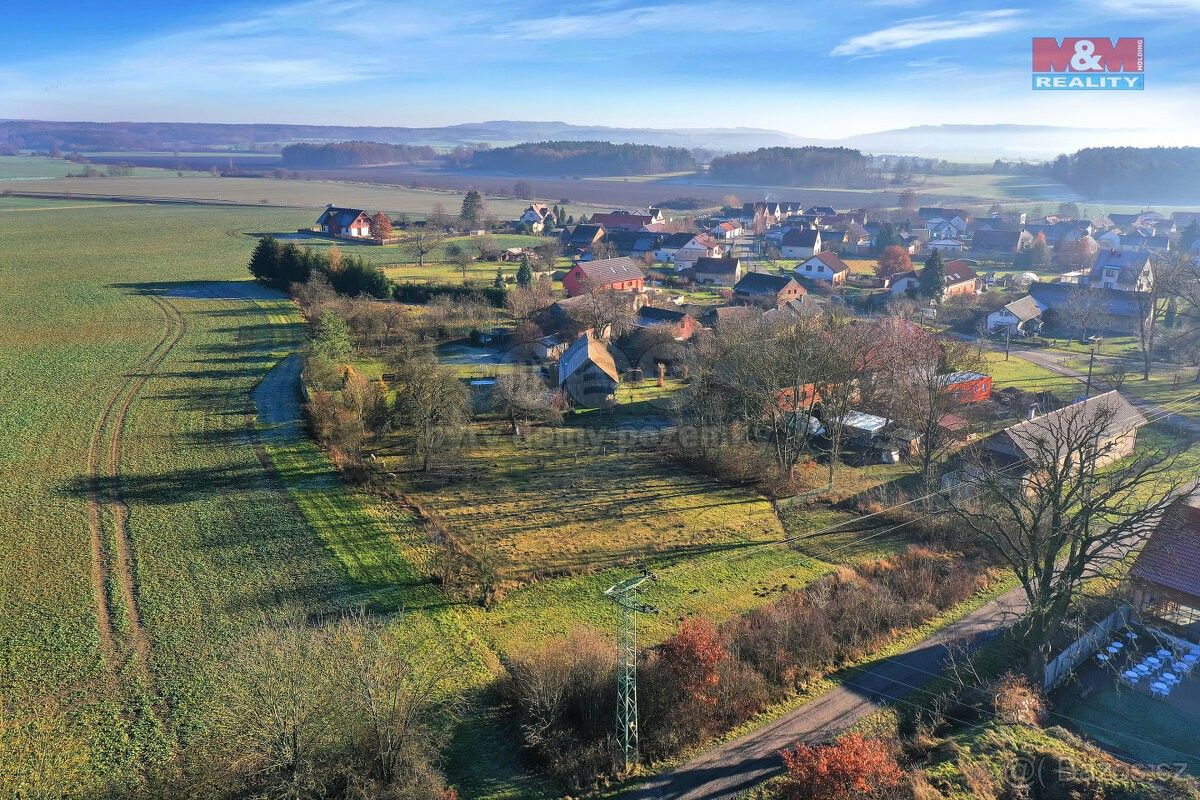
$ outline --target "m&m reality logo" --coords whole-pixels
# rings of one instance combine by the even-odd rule
[[[1140,37],[1125,37],[1114,40],[1104,37],[1086,37],[1057,39],[1053,37],[1034,37],[1033,42],[1033,65],[1032,86],[1033,90],[1144,90],[1144,39]]]

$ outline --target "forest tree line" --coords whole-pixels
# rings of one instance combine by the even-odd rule
[[[1195,188],[1200,181],[1200,147],[1165,147],[1145,148],[1123,147],[1098,147],[1082,149],[1070,155],[1060,155],[1050,165],[1049,169],[1055,178],[1085,195],[1099,198],[1130,199],[1145,198],[1160,202],[1195,198]]]
[[[710,176],[722,182],[752,183],[798,186],[827,184],[849,186],[867,182],[870,176],[869,159],[857,150],[838,147],[831,148],[810,146],[797,148],[779,147],[763,148],[750,152],[730,154],[713,158],[710,167]]]
[[[287,145],[281,152],[283,163],[292,168],[335,168],[419,162],[430,160],[437,156],[432,146],[400,145],[363,141],[322,143],[300,143]]]
[[[545,141],[476,151],[471,160],[471,166],[476,169],[539,175],[587,174],[596,175],[655,174],[694,169],[696,165],[692,154],[684,148],[633,144],[617,144],[601,141]]]

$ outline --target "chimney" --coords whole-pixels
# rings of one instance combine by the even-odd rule
[[[1038,417],[1039,411],[1038,403],[1034,402],[1030,406],[1027,412],[1026,419],[1030,421],[1034,420]]]

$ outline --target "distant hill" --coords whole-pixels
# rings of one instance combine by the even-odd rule
[[[487,144],[497,147],[537,141],[604,141],[620,144],[641,144],[709,151],[716,153],[742,152],[768,147],[845,146],[873,155],[891,154],[982,161],[1000,158],[1048,159],[1086,147],[1157,144],[1154,134],[1145,131],[1113,129],[1106,130],[1034,125],[928,125],[856,135],[837,140],[800,136],[777,130],[738,127],[662,129],[575,125],[562,122],[500,120],[435,127],[389,127],[314,125],[116,122],[107,123],[24,120],[0,120],[0,149],[20,148],[71,151],[161,151],[278,149],[284,145],[301,142],[366,141],[400,145],[427,145],[446,149],[464,145]]]

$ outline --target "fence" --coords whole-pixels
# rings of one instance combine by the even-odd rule
[[[1066,648],[1047,664],[1044,675],[1043,688],[1047,692],[1065,681],[1080,664],[1112,640],[1114,631],[1128,624],[1131,611],[1130,605],[1124,604],[1115,611],[1095,624],[1081,637]]]

